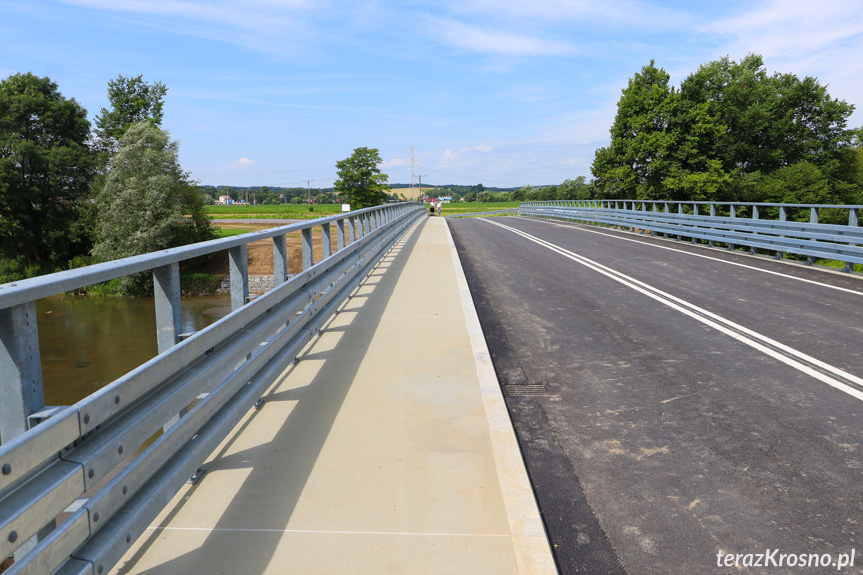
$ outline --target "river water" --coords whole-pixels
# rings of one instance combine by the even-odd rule
[[[45,401],[46,405],[71,405],[155,356],[157,351],[154,302],[152,298],[111,298],[63,295],[43,299],[36,302]],[[182,298],[183,331],[200,330],[230,313],[230,295],[213,295]]]

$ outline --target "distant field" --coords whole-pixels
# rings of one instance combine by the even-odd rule
[[[341,212],[341,204],[321,204],[313,206],[313,211],[309,211],[308,205],[286,204],[279,205],[225,206],[206,206],[205,211],[213,220],[226,219],[252,219],[257,218],[280,219],[312,219]],[[443,215],[449,215],[463,213],[500,210],[519,207],[520,202],[456,202],[443,204]]]
[[[322,204],[312,205],[312,212],[306,204],[278,204],[276,205],[259,205],[241,206],[233,205],[225,206],[219,205],[205,206],[205,211],[213,219],[235,219],[258,218],[287,219],[312,219],[341,212],[341,204]]]
[[[516,201],[512,202],[455,202],[442,204],[442,215],[452,215],[462,213],[462,214],[474,212],[503,210],[508,209],[517,208],[521,202]]]

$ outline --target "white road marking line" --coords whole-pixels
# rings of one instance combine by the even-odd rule
[[[489,223],[510,231],[600,273],[698,321],[705,324],[798,370],[863,401],[863,379],[842,370],[713,313],[603,265],[522,231],[502,224],[483,219]],[[861,387],[858,389],[800,362],[804,361]]]
[[[553,226],[575,229],[585,232],[592,233],[625,241],[635,242],[640,244],[685,254],[706,259],[753,270],[768,274],[774,275],[820,286],[845,292],[860,296],[863,296],[863,291],[857,291],[820,282],[760,268],[726,260],[706,255],[643,241],[639,239],[622,237],[618,235],[584,228],[582,225],[569,225],[559,224],[546,220],[536,220]]]
[[[186,527],[156,526],[150,526],[146,529],[153,531],[184,531],[207,532],[256,533],[282,533],[315,534],[357,535],[412,536],[451,537],[501,537],[510,538],[511,534],[463,533],[439,533],[405,532],[365,531],[321,530],[279,529],[233,528],[208,528]]]

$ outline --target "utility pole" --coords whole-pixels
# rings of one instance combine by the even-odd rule
[[[310,187],[310,182],[313,180],[307,180],[307,202],[310,206],[311,202]]]
[[[419,189],[418,200],[421,201],[423,193],[422,192],[422,177],[427,177],[427,175],[420,175],[418,176],[419,180]]]
[[[415,165],[414,146],[411,146],[410,150],[411,152],[411,179],[410,192],[410,196],[413,197],[413,193],[415,173]]]

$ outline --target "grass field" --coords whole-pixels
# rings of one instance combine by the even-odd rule
[[[521,202],[516,201],[512,202],[455,202],[442,204],[442,215],[448,215],[465,214],[474,212],[493,211],[517,208]]]
[[[249,219],[258,218],[281,219],[312,219],[341,212],[341,204],[319,204],[310,206],[313,210],[309,210],[310,205],[298,204],[279,204],[275,205],[259,205],[241,206],[235,205],[225,206],[219,205],[205,206],[205,211],[213,220],[224,219]]]
[[[309,206],[301,204],[278,204],[280,205],[224,206],[206,206],[205,211],[213,220],[224,219],[252,219],[256,218],[279,219],[311,219],[341,213],[341,204],[320,204],[312,206],[313,211],[309,211]],[[443,205],[443,215],[449,215],[482,211],[489,211],[500,210],[519,207],[520,202],[454,202]]]
[[[258,228],[231,228],[215,227],[215,238],[218,239],[240,235],[254,231],[257,231]]]

